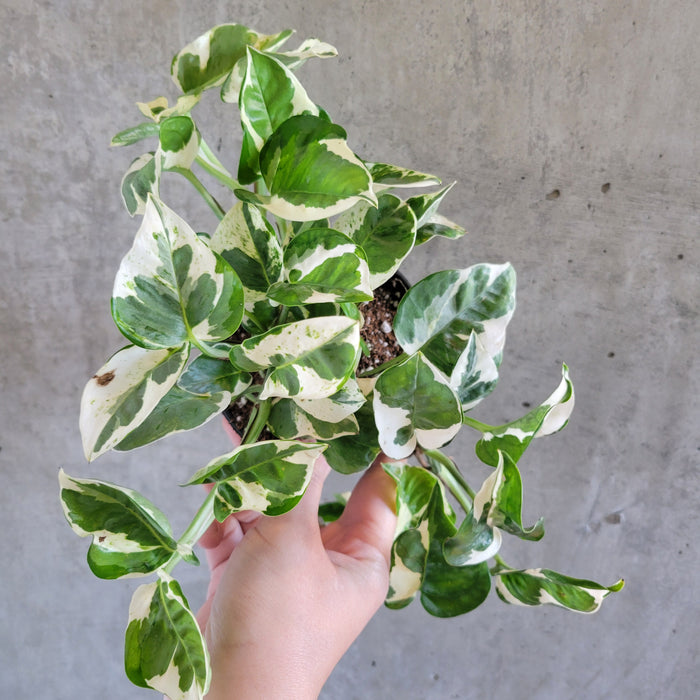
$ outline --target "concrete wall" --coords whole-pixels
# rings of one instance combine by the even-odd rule
[[[314,34],[338,46],[340,59],[306,65],[301,76],[311,95],[348,129],[351,143],[361,155],[418,168],[458,182],[444,211],[471,231],[460,243],[433,242],[416,255],[407,272],[416,279],[433,270],[510,259],[519,273],[519,308],[511,326],[500,387],[478,415],[488,422],[514,418],[556,386],[561,360],[569,363],[577,390],[577,408],[567,430],[532,447],[522,462],[526,520],[547,517],[548,534],[540,544],[509,542],[504,556],[516,566],[541,565],[608,583],[624,575],[628,587],[592,618],[554,609],[515,609],[493,598],[467,618],[433,620],[415,603],[404,612],[381,611],[331,676],[323,698],[690,698],[697,682],[700,491],[698,484],[698,251],[700,144],[700,5],[689,0],[470,1],[248,2],[2,0],[0,4],[0,207],[2,226],[0,266],[0,478],[0,677],[3,696],[17,700],[156,697],[131,687],[122,672],[122,636],[133,583],[96,581],[83,563],[87,543],[76,538],[62,519],[57,496],[57,469],[127,484],[156,500],[181,532],[199,498],[173,485],[228,446],[217,425],[134,453],[107,455],[88,467],[81,454],[77,420],[81,387],[121,341],[108,316],[112,277],[137,228],[119,202],[119,179],[136,150],[108,152],[112,134],[139,120],[133,103],[171,91],[167,74],[172,53],[215,23],[238,20],[267,32],[295,26],[302,38]],[[182,210],[192,204],[200,231],[214,223],[186,189],[172,188],[165,195]],[[202,601],[206,573],[191,569],[182,581],[194,607]],[[468,472],[483,477],[465,438],[450,450]],[[226,122],[218,126],[225,155],[233,141]],[[328,491],[348,486],[338,477]]]

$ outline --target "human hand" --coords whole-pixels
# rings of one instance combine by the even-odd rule
[[[394,482],[383,470],[378,460],[359,480],[341,518],[320,528],[317,514],[323,484],[330,469],[324,458],[318,460],[305,495],[292,511],[272,518],[248,511],[231,516],[223,523],[214,523],[201,540],[211,569],[211,580],[206,601],[197,618],[204,631],[212,664],[212,682],[208,700],[308,699],[316,698],[333,668],[382,603],[388,588],[389,556],[396,523]]]

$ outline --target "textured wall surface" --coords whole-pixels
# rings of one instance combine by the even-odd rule
[[[155,500],[181,532],[199,497],[174,485],[228,446],[217,424],[133,453],[107,455],[86,466],[76,423],[83,384],[121,342],[108,313],[113,275],[138,226],[122,209],[118,191],[121,174],[138,151],[108,151],[110,136],[139,120],[134,101],[175,94],[167,76],[172,53],[214,24],[235,20],[268,32],[289,26],[337,45],[341,58],[306,65],[301,76],[310,94],[348,129],[350,143],[362,156],[437,173],[446,181],[458,180],[443,212],[470,230],[460,243],[432,242],[414,256],[407,273],[416,280],[432,270],[510,260],[519,274],[519,306],[510,329],[500,385],[478,416],[487,423],[513,419],[556,387],[562,360],[570,364],[578,405],[566,431],[532,446],[522,461],[527,521],[544,514],[549,532],[540,544],[509,542],[503,556],[515,566],[544,566],[609,584],[623,575],[628,586],[595,616],[505,606],[495,597],[465,618],[433,620],[415,603],[401,613],[382,609],[331,676],[322,697],[332,700],[399,698],[695,698],[697,677],[700,486],[698,482],[698,261],[700,142],[700,5],[690,0],[465,1],[246,2],[1,0],[0,7],[0,247],[0,479],[0,684],[2,696],[16,700],[157,697],[130,685],[122,671],[122,638],[133,583],[94,580],[83,562],[87,543],[72,535],[59,510],[57,468],[127,484]],[[182,212],[191,206],[196,230],[213,229],[212,217],[183,186],[165,194]],[[217,125],[215,100],[205,129],[221,136],[221,158],[235,152],[231,112]],[[191,569],[182,583],[194,607],[203,599],[206,571]],[[449,448],[460,464],[481,474],[466,438]],[[329,492],[348,488],[340,476],[329,485]]]

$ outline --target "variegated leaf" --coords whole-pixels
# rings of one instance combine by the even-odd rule
[[[338,520],[342,514],[352,492],[345,492],[341,494],[336,494],[335,499],[332,501],[323,502],[319,504],[318,513],[319,519],[325,524]]]
[[[316,105],[311,101],[302,85],[289,69],[273,57],[248,47],[246,55],[245,76],[241,89],[239,101],[242,128],[251,148],[245,148],[245,159],[241,159],[238,174],[241,184],[248,184],[257,180],[260,175],[259,154],[266,141],[279,126],[290,117],[303,114],[319,115],[319,111]]]
[[[459,357],[450,376],[450,384],[457,395],[462,405],[463,411],[468,411],[476,405],[495,388],[498,380],[498,369],[493,359],[484,347],[476,331],[472,330],[469,336],[466,346]]]
[[[366,402],[355,381],[351,377],[339,392],[327,398],[321,399],[279,399],[272,407],[268,421],[271,430],[278,437],[284,439],[294,439],[309,438],[317,440],[329,440],[348,435],[356,435],[359,431],[358,421],[353,414]]]
[[[283,253],[273,229],[257,207],[239,202],[229,210],[217,227],[210,242],[211,249],[220,254],[233,268],[238,274],[244,289],[246,315],[257,320],[259,315],[255,311],[262,305],[264,309],[270,308],[267,302],[267,291],[271,285],[282,279]],[[264,328],[265,322],[259,322],[255,324]]]
[[[337,56],[337,49],[331,45],[314,38],[309,38],[302,43],[297,49],[289,51],[275,52],[273,55],[280,61],[290,69],[295,69],[302,65],[307,60],[312,57],[321,58],[331,58]]]
[[[309,221],[332,216],[348,209],[363,199],[376,206],[377,202],[371,188],[371,176],[363,164],[347,146],[345,130],[320,116],[301,115],[292,117],[279,126],[266,143],[260,154],[261,170],[269,195],[260,195],[244,190],[235,190],[239,199],[262,206],[276,216],[289,221]]]
[[[396,166],[383,163],[365,163],[370,171],[373,181],[373,188],[376,194],[385,189],[423,187],[438,185],[442,182],[436,176]]]
[[[165,565],[177,551],[177,544],[165,515],[140,494],[132,490],[102,481],[72,478],[61,469],[59,473],[60,495],[65,516],[75,533],[82,537],[93,536],[87,557],[89,566],[95,575],[104,579],[114,579],[147,575]]]
[[[240,446],[233,451],[215,459],[194,475],[187,484],[216,483],[217,493],[214,506],[214,515],[221,522],[231,514],[243,510],[252,510],[268,515],[279,515],[293,508],[301,498],[310,480],[314,464],[326,447],[320,444],[273,440]]]
[[[121,182],[121,195],[128,212],[132,216],[145,214],[146,204],[150,194],[159,198],[159,187],[161,172],[161,158],[156,158],[154,152],[149,152],[135,159],[130,165]]]
[[[370,273],[364,250],[345,234],[329,228],[318,228],[304,231],[293,238],[284,251],[284,270],[286,281],[272,285],[267,293],[270,298],[287,306],[295,306],[331,302],[339,303],[368,301],[372,299],[372,289],[370,285]]]
[[[193,120],[188,116],[172,116],[160,122],[159,139],[159,153],[162,160],[162,166],[163,170],[178,168],[189,169],[199,152],[199,135]]]
[[[125,636],[125,671],[131,682],[140,687],[149,687],[166,695],[169,700],[201,700],[208,691],[210,680],[209,658],[205,642],[197,622],[177,581],[160,571],[158,581],[140,586],[134,593],[129,610],[129,621]]]
[[[243,311],[243,291],[237,274],[224,259],[214,254],[182,218],[159,201],[149,197],[143,220],[132,247],[122,261],[115,280],[112,303],[112,314],[117,325],[124,335],[137,344],[149,348],[177,347],[187,340],[212,342],[228,338],[239,326]]]
[[[433,216],[435,215],[440,204],[446,195],[456,183],[454,182],[436,192],[412,197],[406,200],[407,203],[413,211],[416,217],[417,225],[419,229],[430,221]]]
[[[416,219],[409,206],[393,195],[385,193],[379,195],[377,207],[363,201],[341,215],[335,222],[335,227],[350,236],[365,252],[369,266],[371,287],[375,289],[392,277],[413,247],[416,233]]]
[[[224,411],[231,404],[232,394],[226,391],[208,395],[200,395],[192,394],[175,385],[160,401],[146,419],[115,446],[115,450],[124,451],[131,450],[153,442],[169,435],[190,430],[199,427]]]
[[[190,95],[183,95],[178,98],[175,105],[169,108],[167,98],[162,96],[155,99],[148,103],[136,102],[137,106],[143,115],[151,119],[157,124],[168,117],[188,115],[201,98],[201,94],[192,94]]]
[[[343,316],[324,316],[278,326],[259,336],[255,336],[232,348],[231,361],[238,367],[246,371],[255,371],[271,368],[260,395],[261,400],[272,397],[324,398],[335,394],[353,373],[359,357],[359,322]]]
[[[496,468],[484,482],[474,498],[473,517],[478,521],[482,521],[491,527],[495,527],[526,540],[532,540],[536,541],[542,538],[544,534],[544,521],[541,517],[531,528],[524,528],[522,522],[522,479],[516,464],[508,454],[498,451],[499,460]]]
[[[249,45],[261,50],[273,50],[278,47],[293,33],[289,29],[274,35],[263,35],[238,24],[223,24],[214,27],[184,47],[173,59],[171,69],[171,76],[176,85],[184,92],[197,92],[222,84],[226,79],[239,59],[243,57]]]
[[[468,513],[454,536],[447,539],[442,547],[446,562],[453,566],[468,566],[485,562],[494,557],[500,549],[502,542],[502,535],[499,529],[490,526],[485,522],[478,520]]]
[[[564,364],[562,368],[562,380],[557,388],[546,401],[519,419],[498,427],[493,427],[482,435],[476,446],[477,456],[486,464],[496,466],[499,461],[499,451],[506,452],[514,462],[518,461],[533,438],[544,436],[557,432],[565,426],[574,407],[575,398],[573,385],[569,377],[568,367]]]
[[[410,288],[400,303],[394,322],[394,330],[398,341],[406,352],[413,353],[420,349],[430,361],[448,376],[452,374],[468,343],[472,331],[476,331],[481,345],[498,366],[505,341],[506,328],[515,309],[515,273],[510,263],[501,265],[478,264],[463,270],[448,270],[430,275]]]
[[[467,233],[464,229],[440,214],[434,213],[421,225],[417,232],[416,239],[416,245],[420,245],[437,236],[454,240],[461,237]]]
[[[405,361],[386,370],[380,375],[375,386],[373,403],[380,444],[385,453],[395,459],[405,458],[413,452],[417,444],[427,448],[437,448],[449,442],[460,430],[462,417],[459,401],[443,376],[423,354],[418,352]]]
[[[389,592],[386,602],[388,607],[405,607],[420,590],[423,607],[431,614],[442,617],[448,617],[468,612],[482,603],[490,590],[490,576],[486,563],[470,566],[453,567],[447,562],[443,554],[443,542],[455,534],[455,516],[448,502],[442,485],[435,475],[421,468],[392,464],[384,468],[397,482],[398,535],[392,548]]]
[[[229,393],[233,399],[240,395],[250,386],[252,379],[249,373],[241,371],[233,366],[229,361],[210,358],[202,355],[196,358],[181,375],[177,382],[178,386],[191,394],[203,396],[211,396],[222,392]],[[226,346],[229,351],[230,346]]]
[[[516,570],[502,569],[495,574],[496,593],[504,602],[517,605],[535,606],[551,604],[581,613],[594,613],[599,609],[604,599],[611,593],[620,591],[625,584],[622,579],[607,587],[592,581],[572,578],[547,569],[536,569]]]
[[[80,413],[80,429],[86,457],[90,462],[122,441],[129,433],[141,424],[175,383],[187,360],[189,353],[189,345],[176,349],[149,350],[134,346],[129,346],[116,353],[90,380],[83,391]]]
[[[116,147],[131,145],[145,139],[158,134],[159,130],[158,125],[152,122],[145,122],[121,131],[112,138],[110,145]]]

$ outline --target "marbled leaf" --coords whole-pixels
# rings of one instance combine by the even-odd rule
[[[191,117],[182,115],[169,117],[160,123],[159,138],[159,148],[158,152],[160,156],[163,170],[178,168],[189,169],[199,152],[199,134]]]
[[[161,158],[156,158],[153,151],[140,156],[133,161],[121,181],[121,191],[122,199],[129,213],[132,217],[136,215],[143,215],[146,210],[146,204],[150,194],[159,198],[159,187],[161,172]]]
[[[373,188],[376,194],[386,189],[403,188],[408,188],[432,186],[440,184],[440,179],[436,176],[400,167],[383,163],[365,163],[370,171],[373,181]]]

